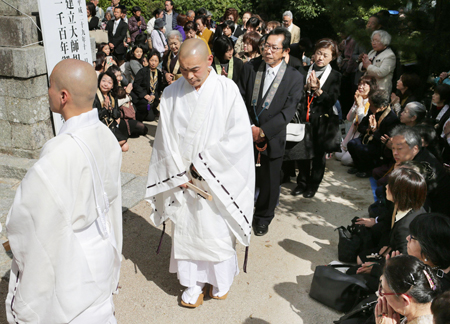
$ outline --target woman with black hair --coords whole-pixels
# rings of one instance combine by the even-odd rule
[[[100,18],[96,17],[96,8],[94,4],[90,2],[86,4],[87,13],[88,21],[88,27],[90,31],[93,30],[99,29],[99,19]]]
[[[437,134],[440,135],[446,122],[450,117],[450,86],[445,84],[440,84],[435,87],[434,92],[432,96],[432,106],[427,116],[428,122],[435,127]]]
[[[403,73],[400,77],[396,84],[397,93],[391,93],[391,105],[393,109],[399,117],[401,113],[407,104],[411,102],[417,101],[420,99],[418,95],[420,88],[420,78],[417,74],[411,73]]]
[[[416,257],[432,268],[441,284],[443,291],[450,290],[450,246],[446,243],[450,241],[450,219],[444,215],[436,213],[430,213],[417,216],[409,226],[409,231],[410,235],[406,237],[407,243],[407,253]]]
[[[397,323],[406,324],[433,324],[433,316],[431,312],[431,301],[440,294],[440,284],[430,267],[425,264],[415,257],[407,255],[400,255],[387,260],[383,275],[381,277],[378,293],[378,302],[375,311],[376,324],[393,324]],[[402,315],[404,320],[399,320]]]
[[[237,39],[233,34],[235,30],[235,23],[231,20],[227,20],[222,24],[223,34],[225,36],[231,39],[233,43],[233,45],[236,43]]]
[[[99,120],[107,126],[113,133],[116,137],[121,147],[123,152],[125,152],[129,149],[127,141],[128,137],[126,132],[127,126],[124,120],[120,118],[121,115],[118,104],[117,97],[118,82],[115,75],[111,71],[107,71],[100,74],[98,80],[98,88],[96,96],[93,103],[93,108],[97,108],[98,112]]]
[[[197,35],[197,24],[194,22],[191,21],[186,23],[183,29],[185,31],[186,39],[196,38],[199,39],[203,40],[207,46],[209,54],[211,55],[211,52],[210,47],[207,41],[203,38]]]
[[[333,107],[339,97],[341,78],[341,74],[333,69],[330,64],[337,56],[337,45],[333,40],[325,38],[318,41],[315,47],[315,62],[309,69],[307,74],[305,83],[301,116],[302,121],[310,122],[312,131],[309,145],[314,149],[314,157],[306,156],[298,156],[299,173],[297,179],[297,187],[292,191],[292,195],[296,196],[302,194],[306,198],[312,198],[316,193],[323,178],[326,162],[325,153],[339,150],[339,144],[335,139],[339,129],[339,117]],[[336,144],[337,147],[332,147]]]
[[[212,46],[214,33],[209,29],[208,29],[207,25],[208,21],[206,16],[202,15],[200,16],[196,16],[195,18],[195,22],[197,26],[197,34],[206,41],[208,45]]]
[[[259,41],[261,37],[261,35],[255,31],[251,31],[244,34],[243,39],[243,52],[237,53],[236,52],[236,57],[240,58],[244,63],[249,62],[250,60],[258,58],[260,55]]]
[[[233,56],[234,49],[233,48],[233,44],[230,38],[226,36],[220,36],[215,40],[213,48],[215,54],[214,57],[214,61],[212,65],[217,74],[222,75],[233,80],[237,84],[239,80],[243,67],[244,63],[239,59]]]
[[[261,20],[255,17],[251,17],[246,23],[245,25],[246,29],[245,33],[238,37],[237,41],[235,43],[235,53],[240,53],[244,51],[244,35],[249,32],[253,31],[257,32],[257,28],[258,30],[260,23],[261,25]]]
[[[136,120],[141,122],[146,121],[153,121],[158,113],[157,109],[159,105],[161,92],[164,88],[163,79],[163,73],[157,69],[161,59],[158,50],[152,50],[148,55],[149,66],[143,68],[137,73],[131,94],[136,110]]]
[[[394,210],[392,217],[362,218],[358,219],[357,223],[370,228],[377,224],[382,228],[380,238],[373,240],[374,248],[370,248],[363,251],[357,256],[357,263],[361,265],[366,262],[374,261],[374,254],[376,259],[381,258],[392,251],[398,251],[403,254],[407,254],[407,243],[406,238],[409,233],[409,225],[417,216],[426,212],[423,206],[426,200],[427,194],[427,184],[424,177],[418,172],[408,167],[401,167],[391,172],[386,189],[386,199],[394,204]]]
[[[448,324],[450,321],[450,291],[447,291],[434,299],[431,305],[431,309],[433,316],[434,324]]]
[[[135,78],[136,74],[143,68],[142,60],[144,56],[144,47],[141,45],[135,45],[129,53],[127,54],[128,58],[127,62],[125,64],[125,69],[124,74],[126,78],[129,82],[132,82]]]

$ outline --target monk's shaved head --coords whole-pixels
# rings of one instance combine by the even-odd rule
[[[209,67],[213,60],[213,56],[209,54],[208,48],[205,42],[200,39],[188,39],[182,43],[179,54],[180,71],[186,81],[196,89],[199,90],[201,86],[209,75]]]
[[[70,59],[66,59],[58,63],[54,68],[50,77],[50,86],[55,88],[58,91],[66,90],[69,93],[71,101],[71,105],[77,108],[85,108],[88,106],[92,108],[93,103],[97,89],[97,75],[93,66],[86,62],[80,60]]]
[[[209,53],[206,43],[203,40],[199,39],[191,38],[193,39],[188,39],[184,41],[180,49],[180,59],[186,58],[187,57],[198,56],[203,60],[207,60]]]

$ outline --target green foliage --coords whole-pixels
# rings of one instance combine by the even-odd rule
[[[251,3],[247,1],[243,0],[229,0],[217,1],[187,0],[175,0],[175,10],[180,13],[186,14],[187,10],[193,10],[195,11],[201,8],[205,8],[211,12],[213,16],[213,20],[220,21],[224,14],[227,8],[234,8],[238,10],[238,12],[243,13],[243,12],[251,9]]]

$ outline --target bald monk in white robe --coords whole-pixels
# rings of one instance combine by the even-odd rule
[[[205,291],[214,299],[225,299],[235,276],[239,273],[235,248],[236,240],[245,246],[249,246],[253,211],[254,183],[254,163],[251,128],[245,105],[237,87],[233,81],[217,74],[210,66],[213,59],[203,41],[198,39],[189,39],[184,42],[179,53],[180,70],[183,76],[164,90],[161,101],[160,118],[155,138],[149,170],[146,197],[153,207],[151,218],[156,226],[169,219],[173,222],[172,251],[169,272],[177,273],[180,284],[188,288],[182,294],[182,306],[196,307],[202,304]],[[190,181],[198,187],[212,195],[212,201],[205,200],[184,184]]]
[[[68,59],[57,64],[50,77],[49,99],[51,110],[62,115],[65,122],[58,135],[44,145],[39,159],[26,175],[18,189],[6,222],[6,228],[13,255],[8,294],[6,300],[7,319],[9,323],[34,323],[109,324],[116,323],[112,294],[118,287],[122,242],[121,185],[120,181],[121,149],[116,139],[109,129],[99,121],[97,110],[92,108],[97,86],[97,76],[92,66],[86,62]]]

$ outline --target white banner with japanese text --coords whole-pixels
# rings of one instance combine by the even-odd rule
[[[62,60],[70,58],[82,60],[92,64],[92,58],[85,0],[38,0],[39,12],[40,20],[42,31],[48,76],[49,78],[52,71],[56,64]],[[64,122],[63,117],[59,114],[53,113],[53,117],[55,129],[55,135],[57,135]]]

